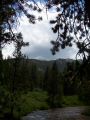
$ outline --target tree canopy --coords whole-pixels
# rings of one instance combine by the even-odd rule
[[[1,0],[0,3],[0,57],[2,57],[2,49],[6,43],[11,43],[13,41],[15,43],[15,47],[18,41],[18,38],[19,40],[22,36],[21,33],[16,33],[13,31],[13,27],[14,28],[18,25],[19,21],[18,18],[23,14],[25,14],[27,17],[29,21],[29,22],[34,24],[36,19],[40,20],[42,19],[41,17],[37,18],[35,18],[35,16],[31,14],[28,13],[27,8],[30,9],[37,10],[39,12],[42,10],[40,9],[35,1],[32,2],[35,4],[29,4],[28,1],[30,0]],[[23,41],[23,38],[22,41],[23,43],[21,44],[25,45]]]
[[[21,33],[15,33],[13,29],[17,26],[18,26],[19,20],[18,22],[18,18],[24,14],[26,15],[30,23],[35,24],[36,19],[37,20],[42,20],[41,16],[37,18],[34,15],[29,13],[27,9],[28,9],[40,12],[42,11],[38,5],[36,0],[0,0],[0,81],[1,93],[4,89],[4,93],[8,93],[7,94],[0,96],[5,100],[0,101],[1,109],[4,110],[3,107],[5,103],[3,101],[5,101],[8,95],[10,97],[10,101],[9,98],[7,103],[11,102],[10,103],[10,111],[9,111],[12,116],[11,117],[9,116],[12,120],[14,112],[14,107],[16,104],[14,103],[16,99],[16,91],[18,95],[18,90],[26,87],[30,87],[29,90],[37,89],[39,88],[40,90],[44,86],[48,93],[51,99],[51,101],[50,99],[51,104],[57,104],[62,105],[60,104],[62,103],[58,103],[57,99],[61,102],[62,102],[62,81],[60,81],[64,78],[58,73],[58,71],[56,63],[54,63],[49,73],[48,69],[44,80],[46,83],[44,84],[42,80],[38,81],[37,77],[37,70],[36,66],[32,65],[30,72],[29,69],[24,62],[20,61],[18,61],[22,56],[21,50],[22,46],[25,46],[29,44],[23,41],[23,37]],[[76,44],[78,48],[78,52],[77,55],[82,55],[84,61],[85,61],[81,67],[78,66],[79,71],[80,70],[85,67],[85,66],[87,62],[89,66],[90,64],[90,53],[90,30],[89,32],[90,26],[90,15],[89,11],[90,1],[88,0],[45,0],[46,4],[45,5],[46,10],[49,10],[51,7],[56,6],[56,10],[58,14],[55,20],[51,20],[50,23],[55,25],[52,28],[53,32],[58,34],[57,37],[56,41],[52,39],[51,43],[53,44],[53,48],[51,50],[54,55],[59,49],[63,49],[67,46],[71,46],[70,47],[74,44]],[[2,48],[5,46],[3,45],[13,42],[15,46],[15,48],[14,57],[17,58],[13,61],[12,59],[10,63],[7,61],[5,67],[4,59],[2,62]],[[87,79],[85,86],[82,84],[83,88],[82,91],[82,97],[84,94],[85,98],[88,94],[88,99],[90,102],[90,96],[88,92],[83,92],[85,91],[89,91],[90,89],[89,69],[87,65],[86,68],[89,71],[86,71],[85,75],[85,79]],[[75,87],[74,84],[77,85],[77,83],[71,81],[73,80],[68,81],[67,82],[65,78],[65,85],[69,85],[68,86],[67,90],[71,90],[72,86]],[[65,74],[68,76],[67,80],[69,79],[69,75],[73,77],[73,73],[74,74],[76,75],[80,73],[78,72],[75,73],[74,67],[72,70],[69,66],[68,73]],[[47,83],[48,84],[48,88],[46,88]],[[21,62],[22,62],[21,68],[20,66]],[[41,72],[41,75],[43,75],[43,72]],[[45,79],[49,79],[46,82]],[[40,78],[40,73],[39,75],[39,80]],[[17,85],[19,87],[16,89]],[[69,84],[66,83],[69,82]],[[4,106],[7,107],[7,105]],[[6,88],[3,87],[5,86]]]
[[[59,52],[59,48],[63,49],[67,46],[72,47],[73,44],[75,43],[77,46],[79,50],[77,54],[78,55],[82,54],[82,57],[85,59],[89,57],[90,51],[90,42],[89,38],[90,38],[89,32],[90,34],[89,28],[90,30],[90,16],[89,9],[90,1],[88,0],[64,0],[64,1],[62,0],[58,1],[60,0],[56,0],[52,1],[52,4],[57,5],[59,4],[59,7],[57,7],[58,15],[55,20],[51,20],[50,23],[55,25],[54,26],[53,28],[52,26],[52,29],[54,33],[58,33],[58,35],[56,41],[53,41],[52,39],[51,43],[53,44],[53,48],[51,50],[54,55],[58,50]]]

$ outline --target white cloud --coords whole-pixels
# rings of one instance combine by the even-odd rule
[[[5,58],[9,56],[12,57],[12,55],[14,51],[14,47],[12,43],[10,44],[5,46],[2,52],[4,56],[3,57]]]
[[[52,33],[51,26],[49,23],[49,19],[50,20],[56,17],[57,13],[53,11],[48,11],[47,15],[45,10],[39,15],[43,17],[43,21],[39,22],[37,21],[36,25],[35,23],[34,25],[29,23],[26,17],[27,16],[22,16],[20,19],[20,25],[18,29],[17,30],[18,32],[21,31],[23,35],[24,41],[29,42],[30,44],[30,46],[22,49],[22,52],[29,56],[31,58],[45,59],[49,59],[66,58],[75,58],[75,55],[77,50],[75,46],[71,49],[72,48],[67,48],[63,50],[62,50],[54,56],[51,54],[50,49],[52,47],[50,43],[51,40],[55,40],[57,35]],[[3,50],[4,55],[7,56],[7,55],[13,53],[11,52],[13,48],[14,47],[8,47]],[[38,14],[39,13],[35,12],[35,16],[38,16]],[[48,18],[47,20],[47,16],[48,14]],[[7,51],[8,49],[8,53]]]

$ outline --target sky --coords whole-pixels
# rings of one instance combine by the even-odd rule
[[[67,59],[65,58],[75,59],[76,53],[77,53],[77,49],[74,45],[72,48],[67,47],[66,49],[62,50],[61,50],[57,53],[55,54],[57,55],[52,55],[51,51],[49,50],[53,47],[52,46],[50,42],[51,40],[55,40],[57,36],[57,34],[54,34],[52,30],[51,29],[52,26],[49,23],[50,20],[55,18],[57,14],[54,9],[51,9],[51,10],[47,12],[47,13],[46,15],[46,10],[43,10],[42,13],[40,13],[40,16],[42,16],[43,20],[39,22],[40,21],[36,21],[36,24],[31,24],[29,23],[27,18],[24,15],[20,18],[19,19],[20,23],[18,27],[14,31],[21,32],[23,36],[23,40],[26,42],[29,42],[29,46],[24,48],[22,48],[22,53],[26,55],[27,56],[29,57],[27,58],[34,59],[51,60],[56,59],[63,58]],[[14,48],[13,44],[11,44],[6,46],[5,46],[3,50],[3,52],[4,58],[8,56],[12,56],[13,50],[14,52]],[[39,14],[37,12],[29,11],[29,12],[33,14],[37,17]]]

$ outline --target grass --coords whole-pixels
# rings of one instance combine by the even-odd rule
[[[23,116],[35,110],[40,110],[49,109],[50,107],[47,102],[47,98],[48,98],[47,92],[41,91],[34,91],[25,93],[21,92],[20,94],[18,93],[16,97],[14,109],[14,116],[16,117]],[[63,99],[63,105],[62,105],[63,107],[76,106],[81,106],[84,104],[77,98],[79,97],[75,95],[73,96],[64,96]],[[9,107],[7,111],[11,111],[9,109]]]
[[[43,91],[33,91],[31,92],[26,92],[28,93],[24,92],[18,92],[14,97],[14,117],[16,118],[20,118],[20,117],[25,115],[35,110],[49,109],[49,106],[47,102],[45,101],[47,101],[47,97],[48,97],[47,93]],[[2,118],[6,116],[10,116],[11,106],[12,105],[10,99],[7,98],[8,102],[7,100],[7,105],[5,105],[6,106],[2,109],[2,113],[0,110],[0,118]],[[6,98],[3,98],[5,101],[6,104]],[[4,106],[4,104],[2,105]]]
[[[23,116],[35,110],[40,110],[49,109],[50,108],[47,102],[47,97],[48,99],[47,93],[42,91],[32,91],[34,92],[30,92],[22,94],[20,99],[19,99],[18,103],[19,109],[17,109],[18,107],[16,107],[16,110],[15,114],[17,115],[17,114],[21,116]],[[73,95],[75,96],[64,96],[63,99],[63,106],[62,104],[63,107],[78,106],[83,106],[84,104],[79,100],[77,95]]]
[[[21,116],[26,115],[26,114],[31,112],[35,110],[39,110],[44,109],[42,110],[46,109],[50,108],[49,107],[46,101],[47,101],[47,93],[45,92],[40,91],[42,92],[38,91],[40,92],[33,91],[35,92],[30,92],[22,94],[20,99],[18,99],[17,103],[18,101],[18,107],[19,105],[18,110],[16,106],[16,110],[15,112],[16,116],[17,114]]]
[[[79,100],[77,95],[72,95],[74,96],[64,96],[63,99],[63,106],[65,107],[67,107],[72,106],[70,107],[77,106],[83,106],[84,105],[83,102],[82,102]]]
[[[47,102],[47,99],[48,97],[46,92],[41,91],[37,92],[35,91],[33,92],[29,92],[21,95],[21,98],[19,102],[20,110],[20,114],[21,116],[26,115],[26,114],[31,112],[35,110],[40,110],[49,109],[50,108]],[[64,96],[63,99],[63,107],[76,106],[83,106],[84,104],[79,100],[77,95],[73,95],[75,96]]]

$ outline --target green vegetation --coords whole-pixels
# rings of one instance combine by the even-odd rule
[[[20,92],[21,96],[17,95],[18,99],[16,101],[16,105],[14,111],[14,116],[18,117],[19,116],[23,116],[35,110],[40,110],[49,109],[50,107],[50,106],[47,101],[48,97],[47,92],[39,91],[34,91],[32,92],[25,93],[21,93]],[[85,105],[78,99],[78,96],[74,96],[76,95],[72,96],[63,96],[63,105],[62,105],[63,107],[74,106],[81,106]],[[6,110],[9,111],[9,109]]]
[[[86,104],[90,105],[90,92],[89,94],[90,88],[90,39],[89,41],[90,35],[90,14],[89,10],[90,2],[89,0],[53,0],[45,2],[46,10],[50,9],[54,5],[60,4],[60,8],[56,7],[56,11],[59,13],[55,19],[50,21],[51,24],[53,24],[52,31],[58,35],[55,41],[51,41],[53,47],[51,48],[52,54],[54,54],[59,51],[59,48],[62,49],[66,48],[67,46],[72,47],[73,43],[77,46],[78,50],[77,55],[84,59],[81,66],[79,62],[77,63],[70,63],[65,71],[61,73],[58,71],[56,63],[51,66],[46,72],[39,69],[35,64],[28,66],[27,62],[21,52],[21,48],[30,44],[28,42],[24,42],[22,34],[14,31],[14,27],[18,26],[18,18],[24,14],[28,19],[30,23],[35,24],[36,20],[42,20],[42,17],[38,16],[37,17],[29,13],[28,9],[39,12],[43,11],[35,1],[31,0],[33,2],[29,3],[27,0],[0,0],[0,114],[5,118],[10,120],[14,120],[14,115],[19,117],[33,110],[40,109],[45,109],[49,107],[58,107],[62,106],[62,102],[66,106],[80,105],[79,100],[77,99],[78,94],[81,100]],[[14,60],[3,60],[3,56],[2,51],[5,45],[13,43],[15,47],[15,50],[13,54]],[[42,92],[33,92],[36,90],[42,90]],[[67,97],[62,97],[67,95]],[[76,94],[77,96],[72,96]]]
[[[24,93],[22,92],[17,94],[14,99],[15,99],[14,104],[14,109],[13,114],[14,112],[14,117],[19,118],[22,116],[26,115],[26,114],[31,112],[35,110],[49,109],[49,107],[47,103],[47,97],[48,97],[46,92],[40,91],[32,91],[34,92],[30,92]],[[7,102],[7,106],[3,107],[2,113],[0,113],[0,117],[3,117],[3,115],[5,116],[10,114],[7,113],[10,113],[11,108],[8,104],[10,104],[10,101],[8,101]],[[10,94],[9,92],[6,96],[6,97],[1,100],[3,100],[3,104],[5,104],[6,102],[6,100],[5,100],[9,93],[9,97],[10,95]],[[8,100],[8,98],[6,99]]]
[[[40,70],[36,65],[37,64],[31,64],[31,66],[28,66],[27,59],[22,58],[18,59],[18,56],[16,59],[12,59],[2,60],[2,72],[1,76],[0,91],[0,117],[2,117],[14,119],[22,117],[22,116],[35,110],[46,109],[59,107],[76,106],[81,106],[88,101],[88,105],[90,102],[90,97],[89,92],[90,88],[89,79],[89,74],[87,74],[84,72],[85,77],[81,78],[82,76],[80,75],[76,76],[73,80],[72,78],[76,72],[78,67],[80,66],[78,62],[77,66],[75,61],[72,63],[68,63],[67,67],[64,71],[60,72],[58,69],[57,63],[54,61],[51,67],[46,68],[46,70],[44,71]],[[88,81],[84,82],[84,80],[86,77]],[[86,67],[89,69],[88,67],[89,65]],[[7,70],[8,68],[8,72]]]
[[[47,93],[42,91],[32,91],[34,92],[23,93],[19,99],[18,97],[17,103],[18,107],[17,105],[14,112],[16,117],[17,116],[19,116],[17,115],[23,116],[35,110],[40,110],[49,109],[51,107],[48,103],[47,101],[48,97]],[[72,96],[63,96],[63,105],[62,105],[63,107],[76,106],[84,106],[84,102],[83,104],[78,98],[78,96],[74,96],[76,95]]]
[[[73,95],[71,96],[64,96],[63,99],[63,105],[64,107],[73,106],[84,106],[84,103],[81,101],[79,99],[77,95]]]
[[[26,115],[26,114],[31,112],[35,110],[40,110],[49,109],[51,107],[48,103],[47,101],[48,97],[48,96],[47,92],[39,91],[32,91],[34,92],[23,93],[19,99],[17,100],[19,107],[19,109],[20,111],[15,112],[21,116]],[[63,106],[62,104],[63,107],[74,106],[84,106],[84,102],[83,104],[78,98],[79,97],[75,95],[73,96],[63,96]],[[16,109],[17,111],[17,108]]]
[[[61,77],[60,75],[59,77],[58,68],[56,62],[54,62],[50,71],[51,74],[49,74],[48,78],[49,76],[48,85],[47,83],[48,87],[47,90],[49,98],[48,97],[48,102],[51,107],[61,107],[62,105],[62,100],[63,92],[62,85],[63,87],[61,80],[62,82]]]
[[[49,107],[46,101],[47,101],[47,93],[45,92],[40,91],[38,92],[35,91],[31,92],[25,93],[21,95],[21,99],[19,101],[21,111],[20,112],[21,116],[23,115],[27,115],[26,114],[35,110],[48,109]]]
[[[49,109],[51,106],[47,101],[49,97],[47,93],[47,92],[42,91],[38,90],[39,91],[25,92],[21,92],[21,93],[19,92],[15,97],[14,110],[14,114],[15,118],[20,118],[20,117],[25,115],[35,110],[40,110]],[[77,98],[79,97],[75,95],[73,96],[63,96],[62,106],[64,107],[73,106],[81,106],[85,105]],[[5,106],[2,112],[1,114],[0,112],[0,117],[4,117],[2,116],[3,114],[6,115],[10,112],[10,106]],[[2,90],[4,93],[8,93],[7,94],[3,96],[7,96],[4,98],[2,99],[4,100],[2,104],[5,104],[6,101],[5,100],[6,98],[10,93],[6,92]],[[7,101],[7,105],[8,105],[10,101]],[[8,97],[7,100],[9,100]],[[59,101],[60,103],[62,102],[60,101]],[[59,106],[60,105],[56,106],[59,107]]]

